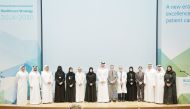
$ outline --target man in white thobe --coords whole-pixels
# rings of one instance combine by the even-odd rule
[[[165,72],[162,66],[160,65],[157,66],[156,74],[155,77],[156,75],[155,79],[156,77],[155,82],[156,84],[155,89],[155,103],[161,103],[159,104],[163,103],[164,89],[164,78]]]
[[[83,73],[81,68],[79,66],[77,73],[75,74],[76,82],[76,102],[83,102],[84,101],[85,87],[85,74]]]
[[[101,103],[104,103],[109,102],[109,98],[108,87],[108,70],[105,66],[105,63],[103,62],[101,62],[101,66],[100,67],[97,71],[98,83],[98,93],[97,91],[98,95],[97,93],[98,97],[97,95],[98,100],[97,101]]]
[[[49,71],[49,66],[45,65],[44,68],[44,69],[41,74],[42,84],[42,103],[52,103],[53,101],[53,90],[52,92],[53,84],[53,77],[52,72]]]
[[[39,74],[37,66],[33,66],[33,68],[29,75],[29,79],[30,89],[30,104],[40,104],[41,102],[41,97],[40,93],[41,81],[40,72]]]
[[[126,84],[127,80],[127,76],[126,71],[125,73],[122,67],[119,67],[119,71],[117,73],[118,77],[117,82],[117,89],[118,97],[118,101],[125,101],[125,96],[127,92]]]
[[[26,70],[25,66],[23,65],[21,66],[20,66],[19,70],[16,75],[17,85],[17,104],[20,105],[24,105],[28,103],[27,98],[28,86],[28,82],[27,84],[28,80],[28,72]]]
[[[145,89],[144,96],[145,94],[144,99],[146,102],[154,102],[155,100],[155,75],[156,71],[153,67],[152,64],[148,64],[148,66],[145,72],[144,79],[145,88],[144,91]]]

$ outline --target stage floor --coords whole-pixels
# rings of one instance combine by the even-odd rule
[[[12,105],[4,104],[0,104],[0,109],[67,109],[73,104],[77,104],[82,106],[83,108],[84,109],[103,109],[101,108],[108,109],[190,109],[190,104],[184,104],[170,105],[158,104],[142,102],[112,102],[110,103],[56,103],[48,104],[32,105]]]

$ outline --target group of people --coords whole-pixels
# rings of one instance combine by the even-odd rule
[[[148,64],[147,69],[143,73],[143,69],[140,65],[138,68],[138,72],[134,72],[133,67],[129,67],[129,71],[127,72],[124,71],[123,67],[120,66],[116,72],[114,65],[110,65],[110,69],[107,69],[105,64],[103,61],[95,74],[94,70],[91,66],[87,74],[85,74],[82,70],[79,66],[76,73],[71,66],[67,74],[63,71],[61,66],[58,66],[57,70],[54,77],[53,73],[49,70],[49,66],[45,65],[43,70],[40,75],[37,66],[33,66],[32,70],[29,74],[26,70],[25,66],[21,66],[19,71],[16,75],[17,81],[17,104],[27,104],[28,81],[29,81],[30,97],[30,104],[50,103],[54,102],[58,103],[59,102],[95,102],[106,103],[111,101],[116,102],[116,101],[120,102],[125,101],[142,101],[154,103],[175,104],[177,103],[176,80],[176,75],[171,66],[168,66],[165,72],[161,65],[157,65],[156,69],[153,68],[152,64]],[[53,96],[53,90],[55,90],[55,94]],[[53,86],[55,83],[55,89]]]

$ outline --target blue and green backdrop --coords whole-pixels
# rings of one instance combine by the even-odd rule
[[[16,101],[16,86],[15,77],[16,73],[21,65],[25,65],[28,72],[30,72],[33,65],[35,65],[39,66],[39,71],[41,68],[41,23],[40,17],[41,19],[40,8],[40,0],[1,0],[0,3],[0,103],[15,103]]]
[[[158,49],[157,47],[158,64],[160,64],[166,69],[168,65],[172,65],[173,68],[176,73],[177,77],[177,87],[178,99],[179,103],[190,103],[190,30],[189,32],[190,24],[190,1],[184,0],[159,0],[158,9]]]
[[[25,65],[28,72],[30,72],[33,65],[39,66],[39,70],[41,70],[42,62],[42,47],[41,24],[41,0],[1,0],[0,3],[0,103],[16,103],[16,86],[15,75],[18,70],[20,65]],[[157,63],[163,65],[166,70],[167,65],[172,65],[177,75],[178,93],[179,91],[178,97],[179,103],[190,103],[190,79],[187,77],[190,73],[190,30],[189,32],[190,24],[190,2],[186,0],[158,0],[158,13],[157,20],[158,18],[157,27]]]

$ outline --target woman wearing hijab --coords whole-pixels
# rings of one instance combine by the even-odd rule
[[[17,104],[21,105],[25,104],[23,105],[27,104],[27,95],[28,89],[27,91],[28,87],[28,83],[27,85],[28,79],[28,72],[26,70],[25,66],[23,65],[21,66],[20,66],[19,70],[16,75],[17,83]]]
[[[61,66],[58,66],[57,70],[55,74],[55,83],[56,81],[55,86],[55,102],[58,102],[56,103],[60,102],[64,102],[65,100],[65,73],[63,71]]]
[[[53,87],[53,76],[51,71],[49,71],[49,66],[45,65],[43,70],[41,74],[42,84],[42,103],[46,104],[47,103],[52,103],[53,101],[53,91],[52,93],[53,89],[52,91]]]
[[[129,101],[133,101],[137,100],[137,90],[136,83],[135,72],[133,71],[133,67],[129,67],[129,72],[127,74],[127,100]]]
[[[37,66],[33,66],[32,70],[29,75],[30,90],[30,104],[40,104],[41,102],[40,87],[41,89],[41,77],[39,71],[38,73],[38,69]]]
[[[164,80],[165,84],[164,89],[164,104],[177,104],[177,98],[176,83],[176,73],[173,71],[172,66],[168,66],[166,72],[164,76]]]
[[[75,96],[76,98],[75,94],[76,96],[76,91],[75,86],[76,88],[75,83],[76,83],[75,78],[75,73],[73,72],[73,68],[71,67],[69,67],[69,71],[66,76],[66,98],[67,102],[75,102]]]
[[[85,100],[87,102],[96,102],[97,100],[96,85],[96,74],[94,72],[92,66],[91,68],[90,66],[89,71],[86,76],[86,81],[87,81],[86,85]]]

